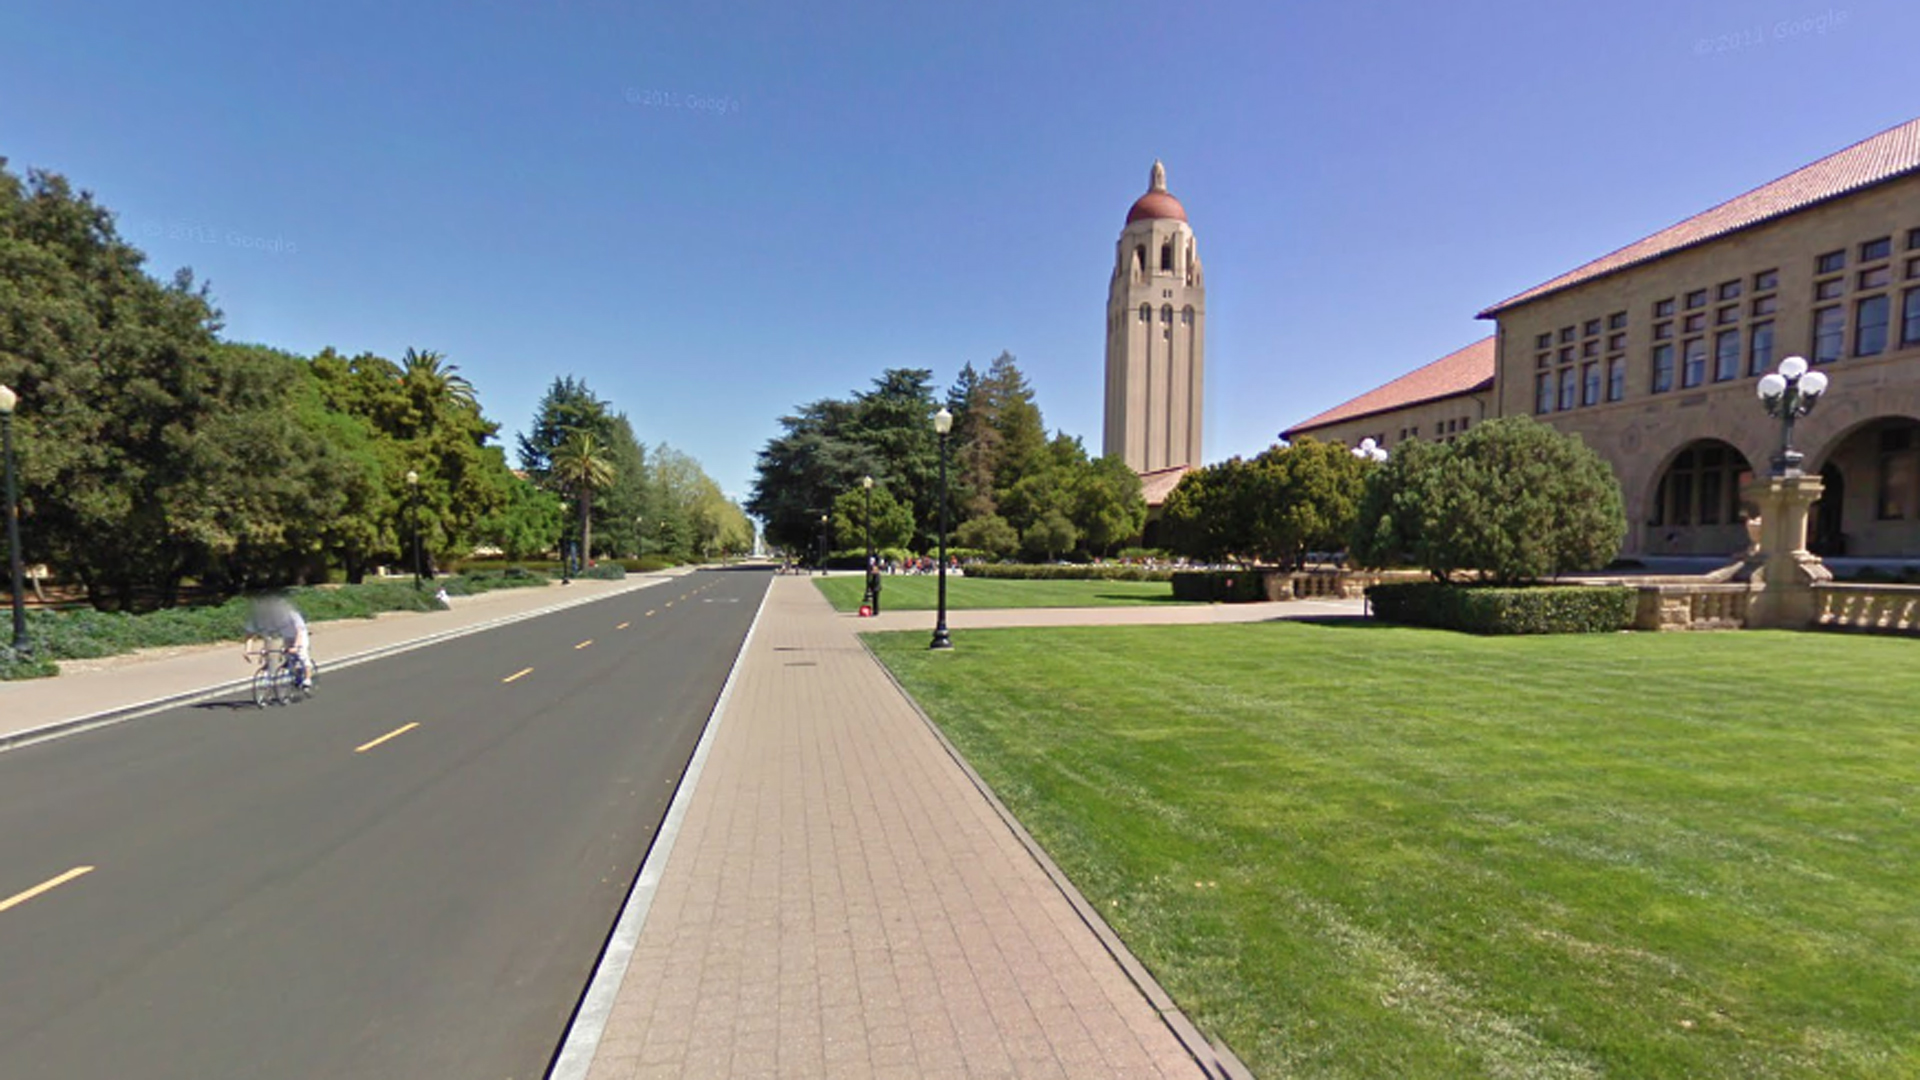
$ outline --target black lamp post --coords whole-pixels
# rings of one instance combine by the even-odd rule
[[[5,508],[11,580],[12,604],[12,650],[20,656],[30,651],[26,630],[24,603],[24,590],[18,522],[18,505],[11,436],[13,413],[18,400],[16,392],[0,384],[0,443],[4,444],[0,452],[4,457],[5,489]]]
[[[938,554],[938,611],[936,627],[929,647],[936,650],[953,648],[947,626],[947,569],[946,546],[947,520],[947,443],[953,420],[952,414],[944,407],[935,414],[934,423],[939,442],[940,472]]]
[[[1782,423],[1781,448],[1771,462],[1773,477],[1800,476],[1804,455],[1792,446],[1793,425],[1797,419],[1810,413],[1827,387],[1828,379],[1823,372],[1809,371],[1807,360],[1798,356],[1789,356],[1781,362],[1777,371],[1762,377],[1756,389],[1769,415],[1780,418]]]
[[[829,514],[822,514],[820,521],[820,534],[818,566],[823,576],[827,570],[828,536]]]
[[[645,542],[644,533],[644,516],[636,516],[636,557],[644,557],[645,553],[644,546]]]
[[[422,556],[419,489],[420,476],[416,470],[409,470],[405,477],[410,489],[411,514],[414,554],[414,583],[417,591],[422,588]]]
[[[866,552],[869,565],[874,561],[875,553],[871,528],[871,492],[874,485],[874,481],[871,475],[863,476],[861,483],[864,491],[864,517]]]

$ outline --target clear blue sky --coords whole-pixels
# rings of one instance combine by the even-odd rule
[[[1105,292],[1118,230],[1156,155],[1188,209],[1208,271],[1207,456],[1257,452],[1283,427],[1488,333],[1480,308],[1920,111],[1911,71],[1920,7],[1909,0],[1727,2],[1230,4],[1091,2],[816,5],[527,0],[163,3],[14,3],[0,18],[0,155],[64,173],[111,205],[162,275],[183,264],[210,278],[233,337],[302,351],[440,349],[463,368],[510,436],[555,374],[576,373],[632,416],[641,435],[694,453],[730,494],[747,492],[755,453],[795,403],[854,390],[886,366],[930,366],[943,386],[963,363],[1013,351],[1032,378],[1049,424],[1099,442]],[[1703,40],[1746,32],[1727,51],[1701,53]]]

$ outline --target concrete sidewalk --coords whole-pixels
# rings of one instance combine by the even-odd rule
[[[877,621],[837,615],[808,580],[775,578],[765,611],[740,664],[730,700],[603,1030],[589,1075],[594,1080],[646,1077],[912,1077],[1207,1077],[1195,1055],[1214,1056],[1169,1002],[1149,997],[854,635]],[[930,613],[906,613],[927,626]]]
[[[249,678],[251,671],[237,641],[154,650],[90,660],[61,661],[61,674],[55,678],[0,682],[0,740],[49,725],[124,710]],[[388,613],[372,619],[337,620],[311,623],[312,648],[323,683],[330,665],[359,654],[393,649],[409,643],[573,603],[589,601],[653,585],[689,571],[677,570],[655,575],[635,575],[620,581],[577,580],[569,585],[506,589],[453,599],[451,611]]]

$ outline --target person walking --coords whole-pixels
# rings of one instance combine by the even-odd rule
[[[880,595],[882,583],[878,557],[870,557],[866,571],[866,605],[873,615],[877,616],[880,611]]]

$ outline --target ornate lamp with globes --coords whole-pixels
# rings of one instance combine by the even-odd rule
[[[1791,355],[1780,363],[1778,370],[1761,378],[1756,391],[1767,413],[1781,422],[1780,445],[1765,477],[1757,477],[1742,490],[1745,500],[1759,509],[1760,526],[1757,549],[1742,568],[1741,576],[1756,586],[1749,602],[1746,625],[1751,628],[1801,628],[1812,624],[1818,616],[1817,584],[1831,580],[1832,574],[1806,547],[1807,521],[1811,505],[1819,499],[1824,488],[1818,476],[1803,471],[1804,454],[1793,446],[1794,423],[1813,411],[1828,387],[1828,378],[1823,372],[1811,371],[1805,358]]]

